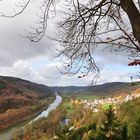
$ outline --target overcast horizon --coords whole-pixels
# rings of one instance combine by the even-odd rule
[[[15,18],[6,18],[0,17],[0,44],[1,42],[0,50],[1,48],[0,55],[0,75],[17,77],[38,83],[44,84],[48,86],[84,86],[89,85],[93,77],[90,75],[79,80],[77,75],[71,77],[67,75],[63,75],[58,71],[57,67],[61,68],[60,62],[59,62],[58,58],[53,59],[56,53],[56,49],[59,47],[58,43],[48,38],[47,36],[54,37],[56,29],[52,23],[49,24],[47,29],[46,34],[42,40],[38,43],[31,42],[27,39],[20,36],[21,35],[26,35],[25,29],[29,29],[29,27],[34,25],[36,20],[36,16],[38,12],[37,7],[34,7],[34,14],[31,14],[30,7],[23,14]],[[96,84],[101,84],[109,82],[131,82],[130,76],[138,72],[138,67],[128,67],[129,60],[127,56],[119,53],[114,55],[115,51],[114,53],[106,50],[101,51],[97,50],[94,55],[97,64],[100,70],[100,76]],[[1,11],[7,12],[7,14],[12,13],[12,11],[9,11],[7,6],[5,9],[6,5],[10,6],[11,3],[5,2],[5,6],[1,3]]]

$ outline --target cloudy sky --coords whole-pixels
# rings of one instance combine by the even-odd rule
[[[35,24],[35,22],[37,19],[37,14],[40,12],[36,9],[39,8],[33,4],[31,10],[31,6],[21,15],[15,18],[0,18],[0,75],[18,77],[26,79],[35,82],[44,84],[50,86],[61,86],[80,85],[84,86],[89,84],[93,76],[90,75],[82,79],[78,79],[77,76],[69,77],[70,76],[60,74],[57,67],[60,67],[60,63],[56,57],[54,60],[54,56],[56,53],[56,49],[58,46],[57,42],[55,42],[47,38],[47,35],[54,36],[56,30],[51,22],[48,26],[45,37],[38,43],[33,43],[26,39],[21,37],[20,35],[26,35],[25,29],[28,29]],[[127,65],[129,61],[126,55],[112,53],[104,51],[96,51],[94,55],[98,66],[99,66],[101,72],[97,84],[100,84],[108,82],[112,82],[121,81],[130,82],[130,76],[134,73],[138,71],[138,67],[128,67]],[[4,3],[0,2],[0,6],[1,12],[8,14],[12,14],[14,7],[13,3],[10,3],[10,0],[8,0]]]

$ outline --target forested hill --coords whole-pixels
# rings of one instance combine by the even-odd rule
[[[18,108],[22,106],[25,106],[33,104],[39,99],[48,98],[46,97],[54,96],[54,94],[52,94],[51,89],[47,86],[41,84],[37,84],[29,81],[18,78],[12,77],[8,77],[0,76],[0,112],[6,111],[7,109],[14,108]]]
[[[101,85],[89,86],[81,87],[83,86],[79,87],[81,86],[78,87],[74,86],[66,87],[68,86],[64,87],[51,87],[52,91],[55,91],[61,93],[76,94],[80,94],[78,93],[83,94],[89,94],[101,96],[115,95],[122,94],[128,94],[139,88],[140,88],[140,82],[130,83],[117,82],[113,82],[111,83],[106,83]]]
[[[64,93],[77,93],[88,90],[90,88],[87,86],[61,86],[63,87],[60,86],[56,87],[58,86],[54,87],[51,87],[51,88],[53,92]]]

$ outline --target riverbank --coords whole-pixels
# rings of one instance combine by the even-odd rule
[[[28,106],[22,107],[18,109],[9,109],[7,112],[0,115],[1,120],[0,121],[1,122],[0,125],[0,133],[3,130],[5,130],[17,125],[18,124],[23,122],[24,121],[34,117],[35,116],[39,114],[43,111],[48,108],[48,105],[52,103],[54,99],[55,98],[45,98],[47,99],[40,100],[38,104],[32,106]],[[10,112],[10,116],[9,114]]]
[[[16,122],[14,125],[7,128],[1,130],[0,133],[0,140],[11,140],[8,138],[12,137],[13,134],[20,128],[24,126],[29,123],[29,122],[35,118],[40,114],[41,114],[42,111],[46,110],[51,103],[52,101],[53,103],[53,99],[52,99],[48,101],[48,99],[46,99],[48,102],[48,104],[44,106],[41,110],[37,111],[30,115]]]
[[[41,112],[42,113],[33,120],[34,121],[35,121],[43,117],[46,117],[44,118],[48,117],[49,112],[55,109],[56,109],[57,106],[61,103],[62,99],[61,95],[60,97],[57,93],[55,93],[56,97],[55,101],[51,104],[49,106],[45,111]]]
[[[42,110],[37,112],[32,115],[27,117],[28,118],[23,118],[25,119],[21,122],[9,128],[5,129],[1,131],[0,132],[0,140],[11,140],[13,135],[17,132],[16,131],[22,128],[24,128],[25,125],[28,124],[39,116],[40,116],[43,111],[44,113],[44,110],[48,110],[46,109],[50,108],[51,105],[55,102],[56,102],[56,100],[57,98],[56,98],[53,103],[48,103],[50,104],[46,106],[48,107],[43,108]],[[57,95],[55,96],[57,97]]]

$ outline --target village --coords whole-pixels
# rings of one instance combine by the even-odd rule
[[[131,94],[128,94],[124,96],[123,94],[123,96],[119,95],[121,96],[107,97],[103,97],[98,99],[92,100],[85,100],[81,99],[81,100],[76,99],[72,99],[71,102],[73,104],[81,104],[85,106],[86,108],[90,108],[93,112],[99,112],[101,110],[99,106],[104,105],[119,105],[123,103],[123,102],[127,102],[135,99],[140,97],[140,93],[135,93]]]

